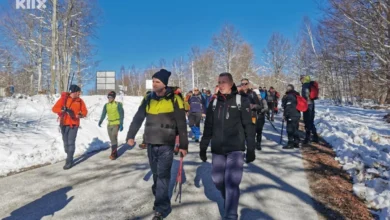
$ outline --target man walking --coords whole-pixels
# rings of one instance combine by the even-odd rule
[[[62,137],[64,144],[64,150],[67,155],[66,162],[63,168],[65,170],[70,169],[73,165],[73,158],[75,150],[76,139],[78,130],[80,123],[80,118],[86,117],[88,112],[86,106],[84,102],[80,97],[81,90],[79,86],[75,85],[71,85],[69,89],[69,93],[66,93],[66,96],[60,98],[55,104],[52,109],[52,111],[60,116],[60,125]]]
[[[107,129],[108,133],[111,143],[111,154],[109,158],[112,160],[114,160],[118,157],[117,153],[118,141],[118,131],[122,131],[123,129],[123,125],[124,113],[123,106],[121,102],[117,102],[115,101],[116,95],[115,91],[110,91],[107,96],[109,102],[104,105],[103,109],[99,123],[98,124],[100,128],[102,126],[101,125],[107,114],[108,116],[108,122]]]
[[[200,134],[200,123],[203,115],[205,114],[206,110],[205,105],[206,107],[205,101],[198,88],[194,88],[193,93],[193,95],[189,98],[188,102],[190,106],[189,115],[188,113],[189,127],[190,127],[195,139],[195,142],[199,142]]]
[[[297,97],[295,96],[299,96],[299,93],[294,90],[294,86],[290,84],[290,85],[287,86],[287,90],[285,95],[282,100],[282,106],[284,110],[284,114],[283,118],[287,123],[287,129],[288,141],[287,145],[282,148],[284,149],[288,149],[299,148],[299,141],[300,143],[299,135],[298,130],[299,132],[299,120],[301,116],[300,112],[297,109]]]
[[[180,142],[179,151],[182,156],[186,156],[188,147],[188,142],[184,104],[182,98],[175,94],[171,87],[167,87],[169,78],[172,73],[162,68],[152,76],[153,82],[153,92],[144,98],[137,112],[134,117],[129,129],[127,136],[127,142],[130,146],[134,146],[134,139],[145,118],[146,118],[144,137],[147,146],[149,162],[153,175],[153,181],[152,192],[155,197],[154,206],[155,214],[152,220],[159,220],[164,218],[170,214],[171,210],[171,205],[168,193],[171,173],[171,168],[173,160],[173,155],[176,136],[178,133]]]
[[[300,80],[302,84],[302,93],[301,91],[302,97],[304,97],[307,101],[308,107],[307,111],[303,113],[306,135],[303,143],[307,145],[310,141],[311,133],[313,136],[313,142],[318,143],[318,136],[315,125],[314,126],[315,110],[315,105],[314,100],[310,98],[311,86],[311,80],[310,76],[306,75],[301,75]]]

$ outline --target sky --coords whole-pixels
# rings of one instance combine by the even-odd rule
[[[99,0],[99,5],[102,10],[102,22],[97,31],[97,38],[93,42],[98,49],[96,59],[100,61],[98,70],[112,70],[119,73],[122,65],[129,67],[133,65],[139,69],[145,69],[153,63],[157,65],[162,57],[170,64],[172,60],[182,56],[187,60],[191,47],[198,46],[203,49],[211,45],[212,36],[218,34],[224,24],[232,24],[241,34],[244,40],[253,46],[258,63],[264,49],[273,32],[279,32],[293,41],[297,37],[304,16],[308,16],[315,21],[320,12],[317,0],[227,0],[221,1],[205,0],[187,1],[183,0],[179,1],[160,0],[156,1],[147,0],[141,1],[125,1]]]

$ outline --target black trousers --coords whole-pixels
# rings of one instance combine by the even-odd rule
[[[288,118],[286,119],[287,123],[287,127],[288,143],[290,145],[295,144],[299,144],[300,140],[299,135],[299,118],[297,117],[291,117],[293,118]]]
[[[265,122],[265,115],[263,114],[260,115],[259,114],[257,119],[256,126],[256,138],[257,142],[261,143],[262,139],[262,133]]]

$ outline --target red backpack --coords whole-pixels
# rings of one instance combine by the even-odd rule
[[[317,81],[311,81],[310,84],[310,93],[309,97],[311,100],[315,100],[318,99],[319,93],[319,86]]]
[[[301,112],[306,112],[308,108],[307,100],[303,97],[299,95],[296,95],[297,102],[296,109]]]

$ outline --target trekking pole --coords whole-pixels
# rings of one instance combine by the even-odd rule
[[[270,120],[268,116],[269,115],[265,115],[267,119],[270,123],[276,132],[279,132],[274,125]]]
[[[179,199],[179,203],[181,203],[182,187],[182,178],[183,162],[183,156],[184,155],[180,154],[180,162],[178,174],[176,180],[176,182],[174,192],[176,192],[177,186],[178,184],[179,186],[179,190],[175,199],[175,202],[177,202],[178,197]]]
[[[284,124],[284,120],[282,120],[282,127],[281,131],[280,144],[282,144],[283,138],[283,132]]]

